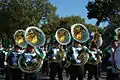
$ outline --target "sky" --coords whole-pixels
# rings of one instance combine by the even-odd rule
[[[47,0],[50,2],[55,6],[57,7],[56,15],[57,13],[58,15],[63,17],[68,16],[75,15],[80,16],[85,19],[85,20],[87,24],[91,24],[95,25],[95,24],[97,20],[95,19],[91,19],[90,21],[87,17],[87,9],[85,8],[86,4],[87,6],[88,0]],[[100,24],[100,27],[106,26],[108,24],[104,22],[105,23]]]

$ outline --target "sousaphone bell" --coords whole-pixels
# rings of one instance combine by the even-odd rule
[[[20,46],[22,48],[26,48],[27,44],[25,37],[25,30],[19,29],[21,30],[17,30],[14,35],[14,39],[16,43],[16,45]]]
[[[61,28],[57,30],[55,36],[56,40],[62,45],[66,45],[70,43],[71,39],[71,36],[68,30],[64,28]]]

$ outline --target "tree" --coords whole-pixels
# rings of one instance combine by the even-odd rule
[[[113,19],[118,17],[119,16],[120,16],[119,12],[120,14],[120,6],[118,5],[119,1],[120,0],[95,0],[93,1],[89,1],[86,7],[88,11],[88,18],[90,19],[94,18],[98,20],[96,23],[97,27],[101,22],[108,21],[110,23],[117,22],[118,20],[119,19],[113,20]]]
[[[49,0],[1,0],[0,3],[0,23],[1,21],[0,26],[0,30],[6,32],[14,32],[18,29],[25,29],[30,26],[38,26],[41,18],[44,17],[48,19],[50,22],[51,17],[53,17],[55,15],[56,7],[54,6],[49,2],[47,1]]]
[[[102,33],[102,29],[101,28],[90,24],[86,24],[84,19],[79,16],[75,16],[63,17],[56,16],[56,17],[53,22],[50,23],[46,25],[45,24],[43,28],[42,26],[43,31],[48,35],[52,33],[55,34],[56,31],[60,28],[65,28],[70,32],[71,31],[71,27],[73,24],[80,23],[84,25],[88,28],[88,30],[92,32],[99,31],[101,33]]]
[[[85,24],[85,20],[83,19],[79,16],[74,16],[64,17],[60,17],[56,15],[55,17],[54,15],[54,21],[51,22],[46,25],[45,24],[43,28],[42,26],[43,31],[47,34],[49,34],[53,33],[53,34],[60,28],[65,28],[69,30],[70,31],[72,25],[76,23],[80,23]]]

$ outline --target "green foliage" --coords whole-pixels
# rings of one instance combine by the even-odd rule
[[[94,18],[98,20],[96,23],[97,27],[101,22],[107,21],[111,23],[115,22],[119,20],[118,16],[120,16],[119,14],[120,10],[120,6],[118,6],[118,2],[120,1],[117,0],[97,0],[93,1],[89,1],[86,7],[88,11],[88,18],[90,19]]]
[[[72,25],[76,23],[80,23],[85,24],[84,18],[83,20],[80,16],[76,16],[64,17],[65,18],[61,17],[59,18],[57,15],[54,19],[54,21],[46,25],[42,28],[46,34],[49,34],[54,33],[58,30],[57,29],[61,28],[65,28],[69,30],[70,31]]]
[[[41,18],[44,17],[46,17],[49,21],[51,17],[55,15],[56,7],[54,7],[50,2],[49,4],[48,0],[5,0],[5,1],[3,0],[1,1],[0,2],[0,23],[1,21],[0,26],[1,30],[5,32],[5,31],[8,32],[15,32],[15,30],[20,29],[25,29],[30,26],[38,26]],[[6,29],[3,29],[4,28]]]
[[[101,28],[99,28],[95,26],[90,24],[86,24],[84,19],[79,16],[72,16],[60,17],[57,15],[56,14],[56,10],[57,8],[51,4],[51,3],[47,1],[49,0],[1,0],[0,3],[0,32],[13,33],[17,30],[20,29],[25,29],[30,26],[35,26],[39,27],[40,19],[41,21],[42,17],[44,17],[48,20],[48,24],[43,25],[41,28],[45,33],[46,35],[55,34],[56,30],[57,30],[62,27],[68,29],[70,31],[72,25],[78,23],[84,24],[89,30],[90,31],[100,31],[101,33]]]
[[[103,33],[101,28],[94,25],[88,24],[86,24],[84,19],[79,16],[75,16],[63,17],[59,18],[57,15],[53,22],[50,23],[46,25],[45,24],[43,28],[42,26],[43,31],[47,34],[49,35],[50,34],[55,34],[56,31],[60,28],[65,28],[70,31],[71,31],[71,27],[73,24],[80,23],[86,26],[90,32],[100,31],[98,32]]]

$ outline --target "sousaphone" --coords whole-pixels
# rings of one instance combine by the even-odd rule
[[[88,63],[91,64],[95,65],[101,62],[100,61],[101,61],[101,57],[99,53],[99,51],[97,51],[99,49],[99,47],[101,47],[103,42],[102,37],[101,37],[101,34],[97,32],[93,32],[93,35],[92,36],[93,36],[93,38],[91,42],[89,48],[91,48],[91,45],[92,45],[92,41],[96,41],[97,49],[96,51],[92,51],[89,53],[93,55],[91,57],[95,56],[95,58],[92,58],[93,59],[89,58]],[[95,52],[96,54],[94,54]],[[95,59],[96,58],[96,59]]]
[[[82,24],[75,24],[71,26],[71,32],[72,36],[74,39],[75,40],[78,42],[83,43],[85,43],[89,38],[89,33],[87,28]],[[78,59],[81,61],[81,65],[83,65],[87,63],[89,57],[88,53],[84,51],[85,52],[83,52],[78,55]]]
[[[71,39],[71,37],[70,33],[67,29],[63,28],[61,28],[57,30],[55,34],[55,37],[58,42],[62,45],[66,45],[70,43]],[[61,62],[61,61],[65,60],[66,56],[66,53],[64,49],[60,49],[60,51],[56,56],[56,60],[57,62]]]
[[[7,56],[7,60],[6,60],[9,67],[12,68],[19,68],[18,63],[18,61],[20,54],[14,52],[14,50],[10,50],[7,55],[6,58]],[[25,30],[19,29],[21,30],[17,30],[14,35],[14,39],[17,46],[18,45],[20,47],[25,48],[27,45],[27,43],[25,39]]]
[[[25,32],[25,39],[29,45],[33,46],[34,48],[34,53],[32,54],[30,54],[27,56],[31,55],[35,54],[35,55],[30,57],[30,61],[28,63],[27,61],[27,57],[25,52],[24,54],[20,56],[18,63],[19,66],[22,71],[28,73],[33,73],[41,69],[43,62],[44,57],[42,56],[44,56],[42,52],[39,53],[38,49],[37,51],[37,47],[43,46],[45,43],[46,38],[44,32],[40,29],[36,27],[32,26],[30,27],[28,27]]]

